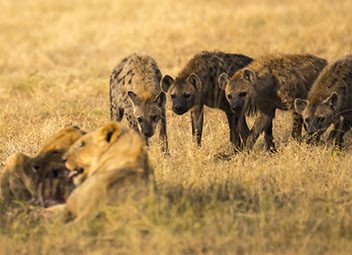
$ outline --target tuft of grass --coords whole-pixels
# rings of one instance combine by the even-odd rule
[[[155,172],[157,190],[138,200],[132,196],[118,204],[104,207],[99,214],[82,225],[64,225],[60,220],[42,221],[41,210],[20,205],[11,209],[0,206],[0,254],[7,254],[350,254],[352,247],[352,203],[350,134],[346,135],[348,150],[339,151],[323,146],[315,147],[296,143],[289,138],[290,115],[279,111],[274,121],[274,135],[279,151],[272,156],[262,150],[263,138],[259,142],[253,153],[240,153],[227,161],[216,161],[213,156],[229,146],[228,128],[224,114],[216,110],[206,108],[202,149],[191,143],[190,115],[178,116],[172,113],[168,103],[167,121],[171,157],[164,158],[160,151],[157,138],[152,139],[149,153]],[[104,0],[49,1],[41,0],[23,1],[1,0],[0,5],[0,165],[14,152],[19,151],[34,156],[47,137],[63,126],[75,124],[90,131],[109,119],[108,86],[110,73],[119,60],[133,52],[147,53],[155,58],[164,74],[176,75],[192,55],[202,50],[219,50],[245,54],[254,57],[273,52],[310,53],[332,60],[352,52],[351,1],[345,0],[338,1],[270,0],[207,1],[193,0],[172,1]]]

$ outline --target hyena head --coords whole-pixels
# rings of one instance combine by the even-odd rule
[[[133,107],[134,116],[137,122],[140,133],[147,137],[151,137],[154,133],[157,125],[160,120],[165,117],[163,115],[163,110],[165,106],[166,98],[165,94],[162,91],[154,100],[142,100],[133,92],[129,90],[128,95],[132,103]]]
[[[234,112],[240,112],[247,109],[245,108],[250,104],[253,97],[254,92],[254,88],[253,86],[256,80],[255,73],[248,69],[237,71],[230,80],[226,73],[223,73],[219,76],[218,81],[219,87],[225,91],[226,98],[230,105],[231,110]]]
[[[176,114],[181,115],[185,113],[194,106],[197,102],[197,98],[199,97],[202,84],[201,80],[198,75],[193,73],[188,76],[186,80],[178,79],[174,80],[171,76],[165,75],[162,79],[161,84],[161,88],[163,92],[169,94],[171,99],[172,105],[173,110]]]
[[[338,98],[339,98],[338,94],[334,92],[327,98],[319,104],[312,104],[307,100],[299,99],[295,99],[294,103],[295,111],[300,114],[301,114],[304,121],[304,127],[309,136],[310,135],[316,134],[320,135],[326,131],[331,124],[335,121],[336,114],[336,107],[338,102]]]

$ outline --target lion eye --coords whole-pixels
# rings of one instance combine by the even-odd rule
[[[247,94],[247,92],[245,91],[241,91],[239,94],[240,97],[245,97]]]
[[[60,154],[60,151],[56,150],[55,150],[51,152],[51,155],[56,156]]]
[[[171,94],[171,99],[172,99],[176,98],[176,94]]]
[[[87,144],[83,141],[81,141],[80,145],[79,143],[79,148],[81,148],[85,146]]]
[[[183,97],[186,99],[188,99],[192,96],[188,93],[184,93]]]

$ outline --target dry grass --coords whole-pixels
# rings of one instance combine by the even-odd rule
[[[0,252],[4,254],[257,254],[350,254],[352,247],[352,217],[351,152],[338,152],[328,148],[299,145],[289,140],[290,115],[279,113],[275,121],[275,137],[280,149],[276,155],[268,155],[257,148],[256,153],[239,155],[227,162],[214,162],[213,155],[228,144],[228,131],[224,116],[217,111],[207,109],[203,148],[197,150],[190,141],[190,127],[189,116],[176,116],[168,111],[168,128],[172,157],[163,159],[155,142],[150,148],[150,157],[156,169],[156,177],[159,188],[172,190],[173,199],[160,195],[151,195],[140,201],[130,200],[104,210],[98,218],[88,222],[85,226],[63,226],[59,222],[41,223],[26,207],[10,211],[0,208]],[[49,134],[70,123],[78,124],[89,131],[108,120],[108,83],[110,72],[121,58],[133,52],[145,52],[155,57],[163,72],[175,75],[191,56],[201,50],[219,50],[242,53],[255,57],[269,52],[313,53],[331,60],[352,52],[352,2],[348,0],[334,1],[308,1],[304,0],[284,1],[271,0],[263,1],[200,1],[76,0],[72,1],[22,0],[1,0],[0,8],[0,163],[17,150],[33,156]],[[186,188],[187,192],[179,194],[180,187]]]

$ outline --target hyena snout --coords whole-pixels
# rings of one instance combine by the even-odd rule
[[[173,110],[176,114],[180,115],[184,114],[188,110],[186,106],[185,105],[180,103],[176,103],[175,105],[174,103]]]
[[[243,102],[240,100],[232,100],[230,103],[231,110],[234,112],[240,112],[243,108]]]
[[[152,126],[152,125],[146,123],[142,123],[140,126],[141,133],[146,137],[148,137],[148,138],[153,136],[154,132],[154,130]]]

